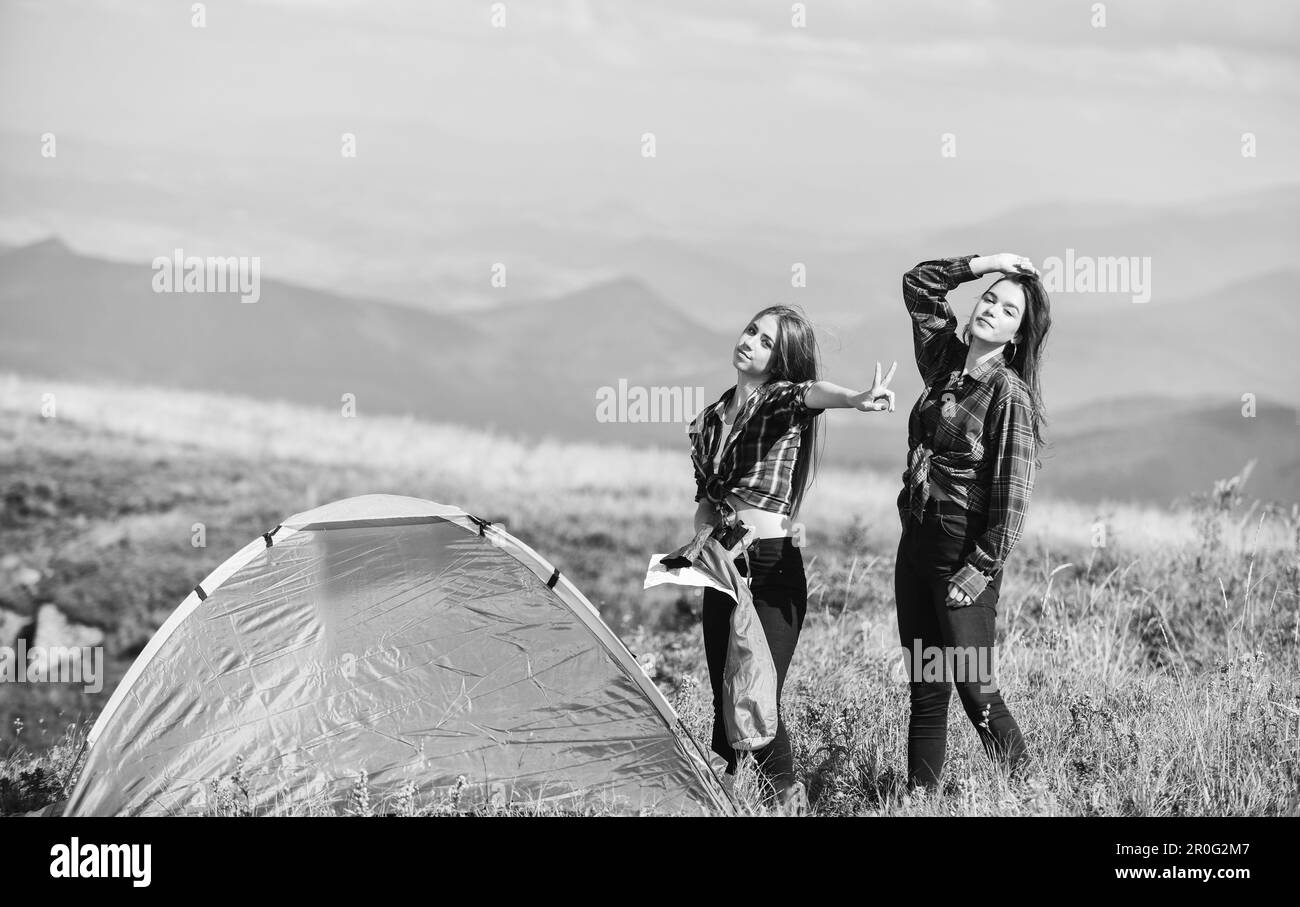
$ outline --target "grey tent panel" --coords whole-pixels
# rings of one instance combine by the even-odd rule
[[[531,803],[595,804],[618,811],[729,812],[730,803],[699,748],[588,601],[536,553],[494,525],[486,529],[458,509],[403,497],[369,494],[290,517],[273,536],[259,537],[200,584],[207,597],[192,593],[159,631],[124,679],[90,734],[88,755],[66,815],[197,815],[211,809],[212,783],[241,770],[254,814],[291,814],[324,804],[340,812],[363,770],[373,797],[413,785],[418,799],[467,783],[467,790]]]

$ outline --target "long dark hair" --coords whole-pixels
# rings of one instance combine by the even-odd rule
[[[1007,355],[1007,346],[1003,347],[1002,353],[1007,364],[1024,382],[1028,390],[1032,407],[1032,423],[1036,447],[1041,450],[1045,443],[1043,429],[1047,421],[1041,390],[1040,372],[1042,351],[1051,326],[1050,301],[1042,280],[1033,274],[1004,274],[994,285],[1002,280],[1008,280],[1021,287],[1026,302],[1019,331],[1020,341],[1013,344],[1011,355]],[[967,343],[969,343],[969,325],[967,331]]]
[[[777,319],[779,328],[769,363],[769,381],[785,380],[797,383],[803,381],[820,379],[820,354],[813,326],[798,306],[775,305],[762,309],[750,321],[756,321],[769,314]],[[792,477],[791,520],[796,516],[807,489],[811,483],[821,456],[822,433],[820,417],[812,416],[801,429],[801,441]]]

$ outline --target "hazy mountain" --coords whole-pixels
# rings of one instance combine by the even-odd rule
[[[357,394],[359,408],[430,413],[432,400],[446,419],[472,419],[477,407],[455,395],[438,395],[437,390],[457,383],[459,362],[441,351],[473,348],[481,332],[461,319],[366,300],[348,299],[264,278],[259,303],[243,304],[237,294],[155,293],[152,289],[153,270],[147,265],[108,262],[76,254],[56,239],[8,252],[0,258],[0,359],[8,368],[33,374],[82,380],[101,378],[247,394],[338,407],[343,393]]]
[[[1254,417],[1243,416],[1242,405],[1229,400],[1217,405],[1155,397],[1143,397],[1097,404],[1060,413],[1049,435],[1053,443],[1040,476],[1040,487],[1054,495],[1085,500],[1102,497],[1166,503],[1194,492],[1209,492],[1215,480],[1236,475],[1251,459],[1257,462],[1244,489],[1246,497],[1295,502],[1300,499],[1300,409],[1268,400],[1258,401]]]
[[[722,382],[735,377],[729,366],[733,338],[710,331],[667,304],[638,279],[624,277],[545,302],[526,303],[475,313],[472,320],[488,341],[479,345],[461,367],[465,376],[495,374],[513,388],[529,391],[536,399],[512,421],[492,420],[502,430],[667,445],[681,443],[685,420],[695,412],[684,407],[687,400],[698,402],[698,386],[704,388],[710,402],[723,390]],[[597,394],[604,388],[618,395],[621,380],[627,388],[682,387],[680,421],[672,424],[597,422]]]
[[[1086,312],[1067,304],[1059,306],[1044,368],[1044,382],[1057,406],[1072,406],[1092,400],[1153,393],[1198,399],[1210,405],[1239,405],[1243,393],[1290,401],[1300,384],[1300,359],[1294,351],[1300,339],[1300,320],[1294,316],[1294,288],[1300,272],[1287,270],[1247,276],[1197,296],[1175,301],[1162,297],[1145,304],[1098,301]]]
[[[867,229],[794,230],[774,210],[772,218],[723,234],[678,216],[665,225],[655,219],[655,200],[632,192],[595,202],[585,199],[539,201],[517,187],[468,181],[441,154],[411,162],[401,135],[382,129],[363,146],[365,166],[340,169],[338,157],[268,153],[254,166],[214,150],[170,156],[67,135],[56,162],[31,154],[31,135],[0,131],[0,189],[9,215],[0,224],[16,240],[38,223],[86,252],[118,260],[146,261],[180,246],[193,254],[258,254],[276,279],[341,295],[371,297],[444,312],[476,310],[559,297],[624,277],[638,278],[669,306],[711,329],[736,334],[753,311],[776,302],[799,303],[824,330],[841,331],[894,318],[900,275],[920,259],[973,252],[1020,251],[1039,261],[1074,249],[1077,255],[1150,257],[1153,302],[1177,302],[1268,270],[1287,267],[1300,235],[1300,187],[1293,186],[1159,206],[1104,201],[1027,206],[1004,212],[935,207],[927,229],[901,229],[863,213]],[[433,132],[438,148],[471,159],[495,178],[520,179],[517,148]],[[620,156],[605,159],[580,142],[551,152],[545,163],[565,171],[630,167]],[[1103,296],[1062,297],[1059,304],[1087,312],[1099,309]],[[508,285],[494,287],[489,279],[497,263],[508,269]],[[791,264],[806,266],[806,287],[791,286]],[[957,293],[957,308],[969,309],[969,294]]]
[[[1037,477],[1036,494],[1087,501],[1105,498],[1166,504],[1195,492],[1209,492],[1215,480],[1236,475],[1249,460],[1257,461],[1245,491],[1248,497],[1300,502],[1300,408],[1268,399],[1258,400],[1254,418],[1243,417],[1241,402],[1228,399],[1216,402],[1146,395],[1130,399],[1098,401],[1085,406],[1051,411],[1043,467]],[[827,425],[828,461],[856,463],[893,475],[902,475],[906,448],[906,417],[891,420],[869,415],[858,421],[848,414],[834,414]]]
[[[651,236],[624,243],[599,255],[646,281],[673,304],[689,308],[698,319],[719,328],[730,328],[763,306],[777,302],[799,302],[816,321],[843,328],[891,317],[898,301],[902,274],[922,259],[1016,250],[1042,264],[1047,257],[1064,259],[1069,248],[1076,256],[1150,258],[1151,303],[1176,303],[1266,271],[1290,267],[1292,250],[1300,244],[1300,186],[1287,187],[1162,207],[1124,205],[1108,202],[1031,206],[983,218],[978,211],[936,211],[936,225],[946,220],[964,225],[908,236],[890,232],[859,240],[847,235],[838,250],[821,243],[776,245],[740,237],[684,243]],[[1131,295],[1058,293],[1062,307],[1098,313],[1107,301],[1131,303]],[[807,287],[791,287],[790,266],[799,261],[807,267]],[[954,293],[954,306],[968,312],[975,294],[974,288]]]
[[[243,304],[235,294],[154,293],[150,266],[104,261],[75,253],[56,239],[0,254],[0,367],[27,374],[87,381],[105,379],[278,398],[337,410],[345,393],[355,393],[359,412],[395,413],[493,428],[509,434],[645,444],[685,449],[683,420],[735,382],[728,360],[736,334],[711,331],[668,304],[639,278],[622,277],[560,297],[469,313],[439,313],[368,299],[353,299],[263,278],[259,303]],[[1085,313],[1062,305],[1044,372],[1053,448],[1039,488],[1045,493],[1087,498],[1099,494],[1158,501],[1204,487],[1256,458],[1255,494],[1300,498],[1297,417],[1279,404],[1300,384],[1291,350],[1299,340],[1296,319],[1286,317],[1294,273],[1280,270],[1181,303],[1100,301]],[[827,378],[865,388],[876,359],[898,359],[898,412],[889,415],[833,411],[826,420],[826,462],[900,472],[906,443],[906,414],[920,389],[901,301],[895,300],[887,316],[822,336]],[[685,388],[683,411],[660,423],[602,421],[596,416],[599,394],[617,394],[621,381],[631,394],[648,387]],[[1258,416],[1241,418],[1243,393],[1256,394]]]
[[[1053,325],[1046,344],[1042,373],[1044,395],[1050,409],[1066,409],[1093,401],[1152,394],[1199,400],[1210,405],[1229,404],[1248,391],[1262,397],[1289,401],[1300,386],[1300,358],[1293,353],[1300,341],[1300,318],[1295,317],[1294,291],[1300,270],[1275,270],[1241,276],[1224,285],[1174,300],[1161,294],[1142,304],[1108,295],[1060,294],[1052,298]],[[921,389],[911,349],[910,323],[898,292],[872,321],[821,335],[828,376],[844,384],[863,379],[877,358],[901,362],[895,387],[900,399],[914,399]],[[950,294],[950,302],[963,328],[982,282]]]
[[[1164,206],[1127,206],[1110,203],[1037,205],[980,220],[960,228],[944,230],[927,240],[923,257],[1007,251],[1023,253],[1039,263],[1050,256],[1063,259],[1068,248],[1077,255],[1151,258],[1152,302],[1176,302],[1254,274],[1291,266],[1300,238],[1300,186],[1291,185],[1268,190]]]
[[[546,304],[522,304],[467,316],[431,312],[372,300],[350,299],[268,279],[262,281],[260,302],[246,304],[234,293],[154,293],[150,266],[103,261],[75,253],[59,240],[48,240],[0,255],[0,360],[6,368],[35,375],[80,380],[109,379],[279,398],[335,408],[345,393],[356,394],[358,409],[496,427],[509,433],[677,443],[682,425],[608,424],[596,420],[597,391],[606,386],[701,384],[701,364],[716,361],[722,366],[710,383],[724,379],[731,339],[711,334],[666,305],[637,280],[625,278]]]

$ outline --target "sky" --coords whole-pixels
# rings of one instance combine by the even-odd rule
[[[217,0],[204,4],[205,27],[193,27],[193,3],[146,0],[0,0],[0,170],[11,175],[11,199],[0,199],[0,242],[24,241],[51,230],[73,235],[84,249],[141,255],[158,243],[149,223],[213,217],[212,236],[232,228],[222,218],[275,199],[281,240],[299,230],[316,247],[343,249],[361,232],[391,229],[436,239],[465,226],[517,218],[713,242],[736,236],[804,236],[849,248],[869,235],[968,222],[1020,206],[1066,201],[1181,202],[1299,181],[1300,6],[1292,2],[936,2],[878,3],[820,0],[805,5],[805,27],[794,27],[791,3],[736,0],[629,2],[380,2],[369,0]],[[124,181],[134,187],[110,218],[101,210],[78,212],[74,176],[100,187]],[[40,171],[39,136],[58,135],[67,194],[24,187]],[[340,135],[356,135],[357,158],[341,159]],[[173,191],[175,211],[138,214]],[[1255,134],[1256,157],[1240,154],[1245,132]],[[646,133],[655,135],[655,158],[641,154]]]

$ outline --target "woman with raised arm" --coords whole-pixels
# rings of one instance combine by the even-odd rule
[[[776,667],[777,727],[774,741],[754,752],[757,764],[772,785],[776,801],[785,809],[800,810],[807,806],[803,784],[796,781],[790,741],[779,709],[780,694],[806,612],[807,585],[795,521],[806,490],[815,472],[815,442],[822,411],[829,408],[852,408],[863,412],[894,411],[894,392],[887,388],[897,364],[882,378],[878,362],[872,387],[862,393],[819,379],[819,356],[813,329],[800,310],[780,305],[763,309],[746,324],[731,354],[737,383],[696,417],[689,429],[697,491],[696,531],[723,523],[748,527],[747,562],[735,559],[740,574],[750,576],[749,589]],[[736,772],[737,754],[729,745],[722,713],[724,706],[723,678],[734,601],[718,589],[704,588],[702,625],[705,652],[713,693],[714,716],[712,749],[726,761],[728,777]]]
[[[915,357],[925,388],[909,416],[909,455],[897,504],[903,526],[895,570],[897,620],[909,678],[908,789],[938,790],[945,759],[948,708],[954,681],[965,711],[992,760],[1015,773],[1027,757],[1024,740],[998,689],[994,674],[995,618],[1004,567],[1021,534],[1033,485],[1044,417],[1039,384],[1040,355],[1050,324],[1049,298],[1029,259],[1005,253],[924,261],[903,276],[903,298],[912,320]],[[961,336],[945,295],[961,284],[991,273],[1001,274],[980,296]]]

